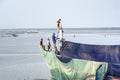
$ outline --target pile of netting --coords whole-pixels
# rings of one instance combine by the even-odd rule
[[[67,57],[62,56],[60,55],[58,56],[56,55],[54,50],[50,51],[47,51],[45,50],[40,46],[41,53],[43,54],[44,58],[47,63],[51,73],[53,79],[58,80],[103,80],[105,75],[107,71],[108,65],[108,63],[104,62],[89,61],[87,60],[78,59]]]

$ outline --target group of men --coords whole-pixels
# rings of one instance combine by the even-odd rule
[[[63,37],[63,30],[61,22],[61,19],[58,19],[57,22],[57,37],[55,33],[53,33],[52,37],[52,41],[54,46],[53,46],[56,52],[57,51],[58,53],[58,50],[59,52],[62,45]],[[47,50],[50,51],[51,51],[51,47],[50,40],[48,37],[47,42]],[[40,44],[45,50],[45,46],[43,44],[43,39],[41,39]],[[57,45],[56,46],[56,44],[57,44]]]
[[[47,42],[47,50],[50,51],[51,47],[50,39],[48,37]],[[43,38],[41,38],[40,43],[40,44],[42,47],[42,48],[46,50],[45,47],[45,45],[43,43]]]

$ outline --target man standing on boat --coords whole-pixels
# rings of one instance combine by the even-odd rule
[[[63,31],[61,21],[61,19],[60,19],[58,20],[57,21],[57,37],[61,42],[63,38]]]
[[[57,46],[59,52],[60,50],[60,49],[62,46],[63,35],[63,31],[61,21],[61,19],[60,19],[58,20],[57,21],[57,37],[58,43]]]
[[[47,40],[47,50],[50,51],[51,45],[49,37]]]
[[[55,33],[53,33],[52,38],[53,46],[54,44],[54,48],[57,52],[56,42],[56,38]]]
[[[40,43],[40,47],[41,45],[43,49],[45,49],[45,45],[43,43],[43,38],[41,38]]]

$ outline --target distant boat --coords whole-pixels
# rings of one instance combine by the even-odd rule
[[[14,37],[18,37],[18,35],[16,34],[10,34]]]

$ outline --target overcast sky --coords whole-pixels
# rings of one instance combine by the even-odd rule
[[[0,0],[0,29],[15,28],[56,28],[56,22],[58,18],[61,18],[62,20],[62,24],[64,28],[72,28],[77,27],[75,28],[88,27],[86,28],[95,27],[120,27],[120,0]]]

